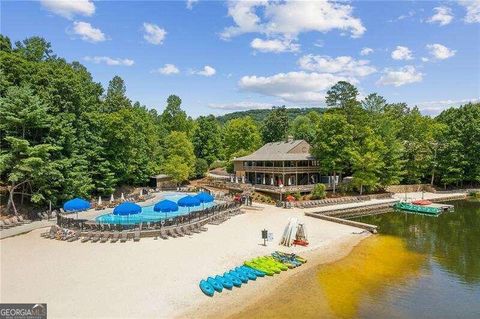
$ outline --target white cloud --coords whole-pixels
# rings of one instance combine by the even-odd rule
[[[165,64],[164,66],[153,71],[151,72],[155,73],[159,73],[165,75],[179,74],[180,72],[180,70],[173,64]]]
[[[432,55],[435,59],[440,60],[448,59],[448,58],[452,57],[456,54],[456,50],[452,50],[443,45],[436,43],[438,44],[429,44],[425,47],[429,50],[430,55]]]
[[[310,55],[312,54],[303,56],[297,61],[301,69],[309,71],[332,73],[338,73],[336,74],[352,77],[363,77],[376,72],[376,69],[370,65],[368,60],[356,60],[349,56],[341,56],[334,58],[328,56]]]
[[[430,59],[426,57],[423,57],[421,58],[422,62],[429,62]]]
[[[247,91],[269,96],[280,97],[284,102],[307,103],[323,103],[326,91],[338,81],[347,81],[356,82],[352,79],[327,73],[317,73],[315,72],[309,73],[301,71],[299,72],[280,73],[266,77],[253,75],[249,76],[243,76],[238,83],[241,89]]]
[[[413,17],[416,13],[414,10],[412,10],[407,13],[407,14],[401,15],[398,17],[397,18],[398,21]]]
[[[464,19],[465,23],[480,23],[480,0],[459,0],[459,4],[465,7],[467,13]]]
[[[268,109],[272,108],[273,104],[269,103],[253,102],[246,101],[242,101],[240,102],[224,103],[220,104],[214,103],[208,104],[209,108],[223,110],[240,110],[261,109]]]
[[[204,66],[203,70],[197,71],[192,71],[193,74],[195,74],[204,76],[208,77],[212,76],[216,74],[216,70],[212,67],[208,65]]]
[[[312,31],[327,32],[336,29],[351,33],[352,37],[360,37],[366,30],[360,19],[353,17],[353,7],[347,4],[335,3],[328,1],[294,1],[288,2],[261,0],[254,1],[230,1],[228,5],[228,14],[234,21],[235,25],[225,28],[221,35],[222,38],[227,39],[246,33],[261,33],[270,36],[279,36],[288,39],[295,38],[299,33]]]
[[[56,14],[64,17],[68,19],[72,19],[75,15],[79,15],[90,16],[94,14],[95,10],[95,6],[92,0],[77,0],[73,1],[61,0],[41,0],[41,5],[50,11]]]
[[[444,110],[450,107],[454,107],[470,103],[476,103],[480,102],[480,97],[475,98],[471,98],[455,100],[449,100],[451,99],[443,100],[431,101],[415,103],[424,114],[434,115],[438,115],[440,113]]]
[[[192,10],[194,5],[195,4],[200,0],[187,0],[186,5],[187,9]]]
[[[263,52],[272,52],[276,53],[287,52],[299,52],[300,45],[291,41],[287,40],[274,39],[270,40],[263,40],[259,38],[255,38],[250,44],[252,48],[258,51]]]
[[[360,55],[365,56],[370,54],[374,52],[375,51],[371,48],[366,47],[364,48],[360,51]]]
[[[381,77],[377,82],[378,85],[392,85],[397,87],[417,82],[421,82],[423,78],[423,74],[417,71],[414,66],[408,65],[406,66],[395,70],[390,68],[385,69],[383,73],[384,73]]]
[[[145,31],[144,38],[145,40],[152,44],[159,45],[161,45],[163,42],[167,33],[165,29],[161,28],[157,25],[149,23],[143,23],[144,33]]]
[[[395,50],[391,52],[391,57],[396,60],[409,60],[413,59],[412,52],[408,47],[402,46],[397,46]]]
[[[447,25],[453,20],[453,16],[451,8],[443,6],[439,7],[434,7],[435,14],[426,21],[429,23],[437,23],[442,26]]]
[[[90,23],[78,21],[73,22],[73,33],[80,36],[82,40],[88,41],[91,42],[101,42],[106,40],[106,37],[104,33],[98,28],[94,28]]]
[[[85,61],[92,62],[96,64],[101,64],[103,63],[110,66],[132,66],[134,63],[134,61],[130,59],[113,58],[105,56],[95,56],[93,57],[87,56],[83,58]]]

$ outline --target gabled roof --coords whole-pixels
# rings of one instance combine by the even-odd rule
[[[302,140],[291,140],[293,141],[272,142],[266,144],[256,151],[249,155],[233,159],[236,161],[268,161],[291,160],[313,160],[314,158],[310,155],[309,151],[310,145],[306,141]],[[295,152],[291,151],[298,146],[303,143],[306,144],[306,151]]]

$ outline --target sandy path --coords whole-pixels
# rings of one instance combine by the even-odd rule
[[[198,287],[199,280],[208,276],[222,273],[231,268],[240,265],[244,260],[276,250],[292,251],[313,256],[318,254],[329,261],[344,256],[364,235],[351,234],[359,229],[303,216],[299,210],[286,210],[268,206],[262,211],[249,211],[245,214],[237,216],[218,226],[209,225],[207,232],[188,237],[165,240],[142,239],[139,243],[130,242],[124,243],[70,243],[40,238],[41,229],[24,235],[0,240],[0,257],[1,277],[0,302],[47,302],[49,318],[158,318],[185,317],[193,314],[217,312],[222,317],[229,315],[221,309],[241,306],[260,292],[266,292],[297,272],[308,267],[309,263],[298,270],[287,271],[277,276],[246,285],[242,288],[216,295],[213,299],[204,296]],[[307,224],[311,246],[307,248],[285,248],[277,245],[284,227],[291,216],[299,217]],[[265,247],[261,245],[260,232],[264,227],[274,233],[274,240]]]

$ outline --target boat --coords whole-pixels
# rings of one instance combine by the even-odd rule
[[[208,296],[212,297],[214,294],[215,290],[212,285],[208,282],[202,279],[199,284],[199,286],[203,293],[207,295]]]
[[[249,280],[256,280],[257,276],[256,277],[255,273],[248,271],[240,267],[236,267],[235,270],[236,271],[241,273],[246,276]]]
[[[241,287],[242,283],[242,282],[238,277],[234,276],[233,276],[229,273],[225,272],[223,276],[225,278],[229,279],[235,287]]]
[[[422,199],[420,200],[416,200],[411,202],[412,204],[419,205],[431,205],[432,203],[431,201]]]
[[[248,281],[248,277],[243,274],[243,273],[235,271],[233,268],[231,271],[230,269],[230,274],[231,274],[238,277],[242,282],[243,283],[247,283]]]
[[[417,205],[405,202],[399,202],[393,205],[394,208],[399,210],[412,212],[424,214],[437,215],[440,213],[440,209],[436,207],[432,207]]]
[[[219,275],[217,275],[216,277],[215,275],[215,280],[220,283],[221,283],[224,288],[231,289],[233,288],[233,282],[229,279]]]
[[[241,266],[243,267],[254,272],[257,277],[264,277],[266,275],[265,272],[259,270],[254,268],[252,268],[248,266],[244,265],[245,266]]]
[[[214,278],[208,276],[207,281],[217,292],[222,292],[223,290],[223,285],[215,280]]]
[[[300,257],[300,256],[293,253],[290,253],[290,254],[278,251],[274,252],[278,254],[281,256],[283,256],[290,259],[295,260],[303,264],[307,262],[307,259]]]
[[[257,271],[263,272],[265,275],[272,276],[276,273],[275,272],[269,268],[258,264],[251,261],[247,261],[243,263],[245,264],[244,265],[253,269]]]

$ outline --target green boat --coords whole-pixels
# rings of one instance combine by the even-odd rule
[[[441,212],[439,208],[435,207],[428,207],[419,205],[415,205],[410,203],[404,202],[399,202],[393,205],[393,207],[400,210],[418,213],[424,214],[437,215]]]

